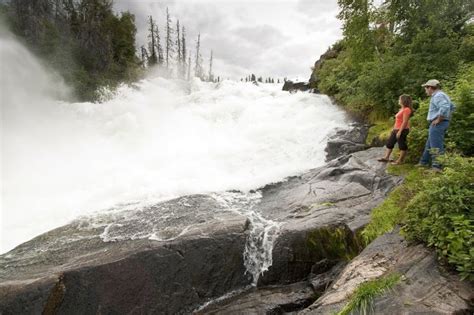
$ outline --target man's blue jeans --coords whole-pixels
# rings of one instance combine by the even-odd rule
[[[438,156],[444,153],[444,142],[445,134],[449,125],[449,120],[444,120],[436,126],[430,124],[428,136],[423,154],[419,163],[425,165],[429,165],[431,161],[431,163],[433,168],[441,168],[441,166],[436,159]]]

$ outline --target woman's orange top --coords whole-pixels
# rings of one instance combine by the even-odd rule
[[[402,125],[404,115],[408,115],[408,119],[409,118],[411,114],[411,110],[409,107],[405,107],[401,109],[400,110],[395,116],[395,122],[394,129],[400,129]],[[409,119],[407,125],[404,129],[409,129],[410,127]]]

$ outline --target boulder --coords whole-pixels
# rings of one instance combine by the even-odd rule
[[[366,140],[370,126],[365,124],[354,123],[347,129],[341,129],[336,131],[336,133],[329,138],[327,144],[325,151],[326,151],[326,159],[331,160],[338,157],[359,151],[367,149],[369,147],[366,143]]]
[[[458,276],[438,264],[435,253],[422,245],[409,245],[398,232],[394,231],[378,238],[373,242],[358,256],[348,264],[326,292],[313,304],[298,314],[330,314],[339,312],[348,301],[350,296],[361,283],[393,273],[400,273],[402,280],[387,292],[375,298],[372,305],[374,314],[473,314],[474,286],[470,282],[460,280]]]
[[[306,82],[294,82],[290,80],[286,80],[282,88],[283,91],[295,92],[299,90],[300,91],[306,91],[310,90],[310,87],[308,83]]]

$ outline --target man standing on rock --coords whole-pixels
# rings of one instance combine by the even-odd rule
[[[419,166],[429,166],[430,162],[433,169],[437,171],[441,170],[441,166],[436,158],[440,155],[444,153],[444,139],[454,107],[448,95],[441,91],[440,81],[432,78],[422,85],[425,89],[426,94],[431,97],[427,119],[430,123],[428,134],[428,137],[423,154],[419,162]]]

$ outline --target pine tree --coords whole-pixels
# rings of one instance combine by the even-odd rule
[[[188,63],[187,79],[188,80],[190,80],[191,76],[191,55],[189,52]]]
[[[210,59],[209,72],[209,76],[208,80],[211,82],[215,81],[214,80],[213,73],[212,73],[213,57],[213,52],[211,49]]]
[[[148,65],[151,66],[156,65],[158,61],[156,50],[156,33],[155,35],[156,26],[152,16],[150,14],[148,23],[149,25],[149,32],[148,38],[150,39],[149,46],[150,56],[148,59]]]
[[[340,11],[337,17],[343,21],[343,33],[345,37],[345,40],[350,48],[350,55],[354,63],[358,64],[368,60],[371,60],[375,51],[374,33],[370,30],[372,10],[371,1],[365,0],[338,0]],[[404,3],[402,0],[400,3]]]
[[[143,44],[141,47],[141,56],[142,66],[145,67],[146,67],[147,62],[149,58],[147,49],[146,49]]]
[[[200,34],[199,32],[196,45],[196,49],[195,66],[195,76],[201,79],[203,79],[202,59],[202,57],[200,53]]]
[[[167,6],[166,13],[166,66],[169,70],[169,65],[171,54],[172,56],[173,48],[173,44],[172,35],[173,31],[171,27],[171,20],[168,7]]]
[[[182,54],[181,47],[180,28],[179,20],[177,20],[176,29],[176,36],[177,58],[178,73],[180,74],[182,71],[182,66],[183,62],[182,61],[182,57],[181,52]]]
[[[181,34],[182,40],[181,38],[181,43],[182,55],[181,53],[182,59],[182,64],[183,62],[182,71],[182,77],[184,78],[186,74],[186,62],[187,58],[186,53],[186,44],[185,35],[186,35],[184,26],[182,26],[182,30]]]
[[[164,62],[163,49],[161,45],[161,39],[160,37],[158,25],[156,25],[156,44],[158,56],[158,63],[159,65],[163,65]]]

